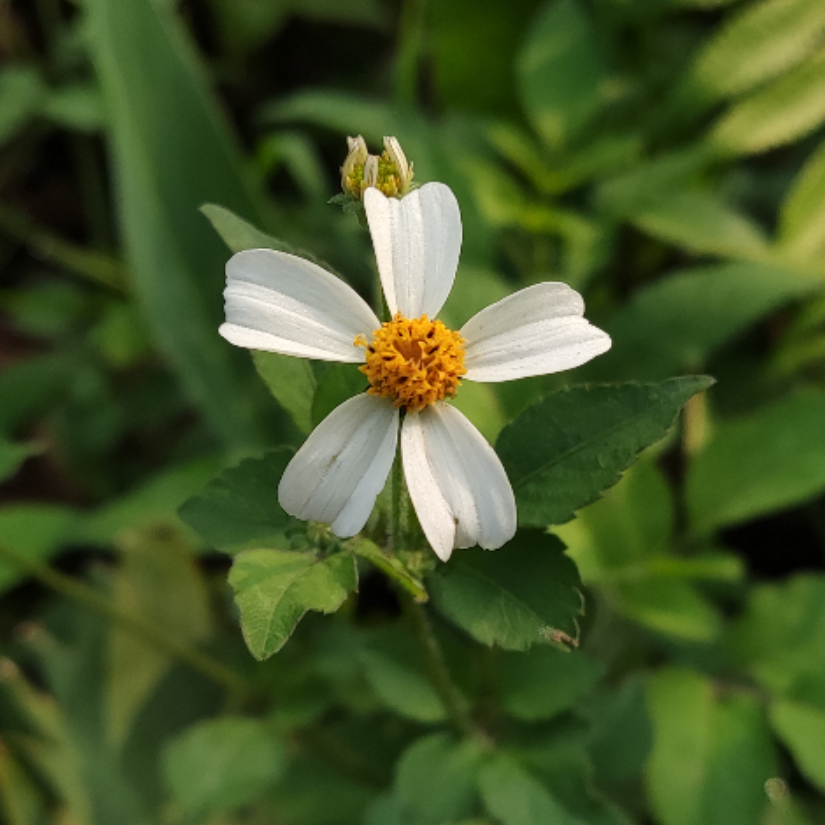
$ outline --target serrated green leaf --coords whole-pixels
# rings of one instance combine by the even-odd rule
[[[185,390],[225,445],[247,448],[259,440],[262,427],[245,391],[245,376],[252,375],[243,354],[226,345],[215,333],[222,320],[223,265],[227,256],[219,239],[207,230],[197,210],[201,203],[218,200],[238,212],[257,219],[263,208],[262,196],[245,176],[240,154],[208,90],[207,82],[187,34],[171,4],[124,0],[115,7],[106,0],[84,0],[85,40],[103,93],[110,130],[113,171],[118,192],[116,200],[133,287],[157,346],[180,374]]]
[[[582,600],[578,589],[580,582],[575,566],[565,554],[563,545],[554,537],[535,530],[520,530],[512,541],[496,552],[473,550],[460,552],[428,579],[433,599],[438,608],[476,640],[488,646],[496,645],[507,650],[525,650],[535,644],[549,644],[564,648],[566,644],[575,642],[578,633],[577,618],[582,613]]]
[[[546,5],[533,25],[529,27],[529,34],[517,61],[518,89],[525,112],[536,129],[550,145],[555,147],[571,141],[591,119],[601,105],[603,74],[600,54],[586,9],[571,0],[555,0]]]
[[[224,814],[259,800],[278,779],[285,766],[285,750],[281,742],[275,739],[260,719],[240,717],[219,717],[198,724],[178,736],[168,744],[164,753],[163,763],[165,778],[175,803],[187,816],[200,819]]]
[[[357,588],[357,574],[354,557],[348,553],[340,553],[322,559],[311,554],[274,550],[246,550],[236,555],[228,580],[235,592],[235,600],[240,612],[243,634],[250,651],[258,660],[267,659],[282,648],[305,613],[310,610],[327,613],[335,612],[350,593]]]
[[[179,517],[194,529],[211,545],[226,552],[233,553],[243,549],[268,545],[281,539],[284,531],[296,522],[282,510],[277,500],[277,492],[280,479],[292,455],[291,451],[282,448],[265,453],[262,457],[245,459],[237,465],[226,470],[215,478],[198,494],[184,503],[179,510]]]
[[[815,390],[806,390],[736,420],[720,423],[705,446],[690,465],[686,482],[687,504],[692,530],[698,534],[707,534],[723,526],[739,523],[753,517],[776,511],[810,499],[825,489],[825,393]]]
[[[689,75],[688,82],[695,85],[704,96],[719,98],[740,94],[772,78],[798,63],[816,47],[825,28],[825,6],[818,0],[763,0],[748,5],[715,33],[702,48]]]
[[[613,341],[612,349],[583,370],[588,378],[621,380],[625,379],[658,380],[683,370],[694,371],[703,367],[717,350],[763,317],[791,301],[821,289],[820,279],[782,265],[755,263],[731,263],[685,270],[673,273],[636,292],[632,298],[605,326]]]
[[[805,260],[813,259],[825,247],[825,143],[823,143],[809,158],[794,182],[781,207],[778,237],[778,243],[782,250]]]
[[[672,425],[681,407],[694,395],[710,386],[714,379],[702,376],[671,379],[658,384],[582,385],[551,394],[527,409],[502,431],[496,446],[516,495],[519,523],[526,526],[543,526],[568,522],[576,510],[598,499],[603,491],[617,482],[622,471],[631,465],[640,451],[661,439]]]
[[[800,139],[820,126],[825,120],[825,52],[820,51],[789,73],[734,105],[715,125],[708,138],[711,145],[726,155],[752,154],[762,152]]]
[[[526,770],[510,755],[498,754],[480,771],[479,788],[487,810],[503,825],[586,825],[583,821],[566,811],[543,784]]]
[[[309,362],[305,359],[261,351],[253,351],[252,355],[256,370],[275,399],[288,414],[301,432],[307,435],[312,427],[312,411],[316,390],[316,379]]]
[[[772,703],[769,708],[770,720],[775,731],[792,754],[798,766],[807,779],[821,790],[825,792],[825,707],[817,707],[799,702],[779,700]]]
[[[503,709],[514,718],[528,722],[549,719],[568,709],[594,688],[603,671],[603,665],[581,652],[568,653],[548,648],[535,648],[527,654],[502,654],[497,660],[497,667],[500,699]]]
[[[754,697],[740,694],[718,699],[711,681],[688,670],[664,669],[654,676],[649,686],[648,699],[654,726],[654,745],[647,767],[646,777],[652,809],[661,825],[751,825],[758,821],[765,804],[764,782],[776,772],[776,755],[762,710]]]
[[[395,783],[396,793],[410,820],[418,825],[440,825],[447,822],[456,822],[474,813],[477,796],[476,777],[485,755],[479,742],[469,739],[459,742],[445,734],[435,734],[416,741],[403,753],[398,762]]]

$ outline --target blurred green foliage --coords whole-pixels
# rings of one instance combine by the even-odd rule
[[[820,0],[526,0],[482,4],[461,0],[35,0],[0,0],[0,590],[0,819],[14,825],[255,825],[547,825],[814,825],[825,820],[825,8]],[[325,203],[337,190],[346,137],[357,133],[376,150],[383,135],[397,135],[420,180],[449,183],[461,204],[465,241],[456,285],[442,316],[453,325],[522,285],[561,279],[586,294],[589,318],[612,334],[613,350],[573,374],[462,389],[456,403],[499,448],[515,483],[530,462],[569,487],[569,496],[522,510],[529,532],[494,555],[465,550],[433,575],[391,561],[367,540],[301,568],[275,605],[259,596],[262,583],[308,539],[329,550],[330,535],[310,537],[275,505],[276,484],[292,450],[330,409],[357,390],[358,373],[234,350],[217,336],[226,250],[258,245],[307,250],[370,298],[375,283],[369,240],[356,220]],[[638,394],[657,395],[658,412],[622,434],[624,451],[595,478],[576,473],[579,452],[549,463],[571,397],[604,392],[567,383],[660,381],[621,389],[628,409]],[[468,713],[485,736],[461,739],[447,732],[445,707],[386,578],[413,595],[431,591],[435,631]],[[585,596],[578,651],[528,646],[550,625],[575,638],[580,574]],[[689,397],[682,421],[595,503],[547,536],[542,532],[612,485],[642,447],[661,436]],[[249,645],[264,663],[249,657],[237,626],[236,608],[258,629]],[[501,610],[496,622],[466,599],[468,587]],[[238,608],[225,581],[228,564],[213,548],[238,554],[232,577]],[[535,417],[535,442],[509,422]],[[547,574],[554,586],[516,599]]]

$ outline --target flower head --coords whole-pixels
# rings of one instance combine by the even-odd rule
[[[462,237],[459,205],[448,186],[431,182],[399,201],[374,188],[364,190],[364,204],[385,297],[393,318],[382,324],[367,304],[346,283],[307,260],[263,248],[236,253],[227,265],[226,320],[219,332],[237,346],[323,360],[358,363],[369,382],[368,391],[343,403],[316,427],[285,470],[277,492],[283,509],[298,518],[329,523],[334,534],[346,538],[362,530],[389,473],[399,440],[405,479],[424,534],[439,557],[446,561],[454,549],[474,545],[493,550],[511,539],[517,526],[514,494],[498,456],[468,419],[447,401],[455,395],[462,380],[495,382],[560,371],[578,366],[610,348],[610,337],[584,320],[582,298],[564,283],[550,282],[530,286],[482,310],[455,332],[436,319],[455,279]]]
[[[354,200],[362,200],[367,188],[376,188],[389,197],[402,197],[409,191],[414,173],[412,165],[407,159],[397,139],[393,137],[384,137],[384,152],[379,156],[369,154],[363,136],[347,137],[349,152],[341,168],[341,180],[343,192]]]

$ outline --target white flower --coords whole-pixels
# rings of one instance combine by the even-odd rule
[[[461,379],[496,382],[571,369],[610,349],[610,337],[584,320],[581,295],[563,283],[541,283],[522,290],[480,311],[455,333],[433,320],[447,299],[457,270],[462,234],[458,203],[448,186],[433,182],[397,201],[372,188],[364,193],[364,203],[385,297],[394,319],[382,325],[368,304],[343,281],[307,260],[267,249],[247,250],[234,255],[227,265],[226,320],[219,333],[234,345],[321,360],[360,363],[371,385],[368,392],[345,401],[317,426],[287,467],[277,491],[281,507],[297,518],[327,522],[338,537],[350,537],[361,531],[390,472],[399,436],[400,409],[406,410],[400,429],[402,462],[409,493],[425,535],[440,559],[447,560],[454,549],[474,546],[495,550],[513,537],[517,525],[514,494],[498,456],[468,419],[445,400],[453,396]]]

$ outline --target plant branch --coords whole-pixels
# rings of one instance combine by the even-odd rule
[[[400,598],[405,613],[412,626],[415,637],[421,651],[429,680],[439,696],[455,730],[460,735],[474,737],[478,734],[472,721],[467,701],[449,673],[440,645],[435,635],[425,608],[406,593],[402,591]]]

